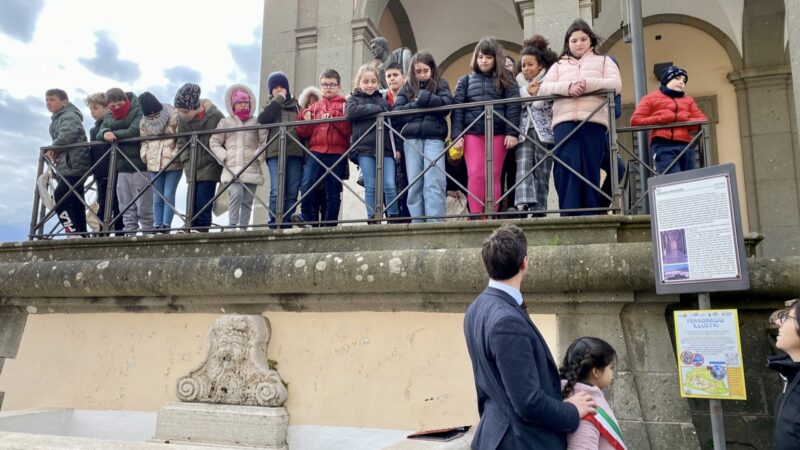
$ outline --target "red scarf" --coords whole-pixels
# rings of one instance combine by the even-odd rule
[[[195,116],[194,120],[200,121],[204,120],[206,111],[204,107],[201,107],[201,109]]]
[[[115,108],[111,107],[110,108],[112,116],[115,120],[123,120],[128,114],[131,107],[130,99],[126,98],[124,103],[120,106]]]

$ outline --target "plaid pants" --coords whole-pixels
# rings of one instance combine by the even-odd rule
[[[515,202],[517,206],[527,204],[531,210],[543,211],[547,209],[547,198],[549,187],[549,180],[553,165],[553,158],[546,158],[546,152],[534,144],[534,140],[548,149],[552,149],[554,144],[541,144],[536,136],[535,131],[531,128],[526,138],[516,149],[516,161],[517,165],[516,176],[517,181],[525,177],[515,190]],[[538,165],[529,176],[524,177],[537,163]]]

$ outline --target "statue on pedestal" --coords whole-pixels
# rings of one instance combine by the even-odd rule
[[[388,41],[382,37],[376,37],[370,41],[370,46],[371,52],[375,59],[376,65],[380,74],[379,81],[383,90],[388,88],[385,79],[385,69],[390,63],[395,62],[401,65],[404,75],[410,70],[410,63],[413,56],[411,50],[405,47],[398,48],[393,51],[389,52]]]

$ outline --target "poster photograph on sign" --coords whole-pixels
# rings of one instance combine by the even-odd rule
[[[701,169],[648,179],[650,188],[654,258],[658,294],[746,289],[748,284],[745,258],[743,254],[743,242],[736,194],[735,175],[732,167],[716,166],[711,168]]]
[[[703,310],[699,311],[674,311],[676,337],[676,352],[678,356],[681,396],[695,398],[739,400],[746,400],[745,382],[738,322],[737,310]]]

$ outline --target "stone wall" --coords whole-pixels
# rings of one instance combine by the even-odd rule
[[[33,335],[30,346],[23,339],[20,360],[8,365],[0,383],[14,407],[44,406],[49,397],[73,403],[46,406],[156,409],[169,395],[176,376],[199,361],[204,333],[214,314],[229,312],[262,313],[270,317],[275,335],[269,351],[289,385],[288,409],[295,423],[417,429],[475,422],[474,392],[461,327],[464,310],[487,281],[480,257],[480,243],[499,223],[490,221],[325,229],[263,231],[0,244],[0,306],[23,324],[26,313]],[[699,448],[690,404],[677,395],[677,373],[664,310],[679,298],[654,294],[648,217],[598,217],[518,221],[529,236],[530,271],[522,289],[536,314],[537,323],[549,324],[550,343],[558,360],[570,341],[580,335],[593,334],[608,339],[620,354],[618,378],[611,392],[626,438],[634,448]],[[745,298],[768,308],[800,293],[800,257],[749,259],[752,290],[723,299]],[[69,394],[47,397],[44,387],[65,384]],[[146,403],[136,400],[145,385],[157,391]]]

